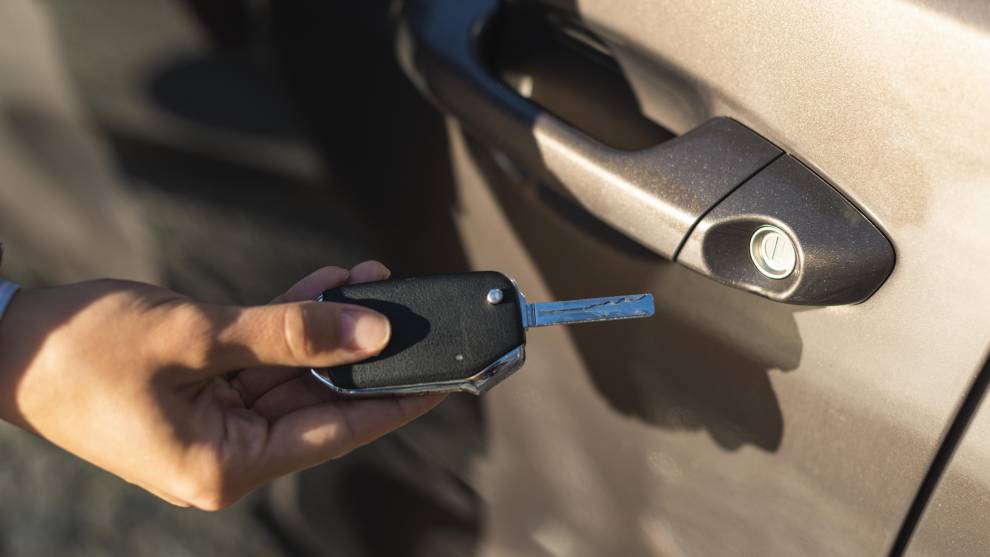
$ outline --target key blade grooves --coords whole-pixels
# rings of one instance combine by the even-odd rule
[[[528,304],[526,309],[529,318],[527,324],[529,328],[565,324],[570,324],[649,317],[654,314],[654,300],[652,294],[637,294],[631,295]]]

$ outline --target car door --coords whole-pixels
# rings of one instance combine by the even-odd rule
[[[483,547],[489,554],[576,555],[878,554],[903,552],[932,490],[923,488],[944,444],[977,380],[989,346],[990,198],[987,194],[990,84],[990,15],[984,3],[887,0],[880,2],[757,2],[407,0],[398,18],[398,55],[412,81],[448,115],[449,151],[456,187],[455,225],[471,267],[512,274],[532,301],[652,291],[658,307],[653,320],[530,331],[527,367],[483,398],[489,448],[469,480],[485,502]],[[738,226],[717,246],[719,225],[740,221],[771,222],[792,242],[808,295],[777,289],[773,277],[756,275],[759,241]],[[768,160],[705,141],[667,162],[629,157],[659,145],[699,143],[699,127],[715,118],[746,131],[773,151]],[[728,174],[740,174],[696,209],[667,190],[636,186],[638,177],[663,180],[682,172],[689,186],[705,190]],[[771,175],[786,160],[790,170]]]
[[[985,525],[990,507],[990,489],[987,476],[990,433],[990,401],[982,390],[971,394],[964,404],[964,417],[956,422],[941,452],[943,458],[936,461],[937,474],[929,474],[929,480],[923,489],[929,503],[910,517],[916,527],[907,548],[908,555],[977,555],[986,553],[990,547],[990,532]],[[985,373],[981,378],[984,389],[988,377]]]

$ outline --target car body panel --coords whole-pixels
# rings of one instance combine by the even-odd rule
[[[955,556],[984,555],[990,552],[990,528],[986,525],[990,514],[990,466],[990,398],[984,397],[937,485],[907,547],[906,555],[922,555]]]
[[[657,315],[652,321],[533,332],[526,369],[485,397],[491,448],[475,479],[489,506],[487,547],[524,554],[855,554],[888,552],[943,439],[984,360],[990,329],[984,310],[990,303],[985,254],[990,252],[990,199],[985,195],[990,131],[979,111],[990,101],[990,45],[984,19],[961,20],[957,12],[934,10],[918,3],[652,2],[581,1],[573,7],[586,25],[607,40],[647,115],[679,134],[713,116],[730,116],[780,145],[831,182],[884,230],[896,248],[897,262],[891,277],[867,303],[850,306],[805,309],[776,303],[725,287],[659,258],[622,251],[564,218],[542,200],[534,183],[507,170],[498,156],[451,125],[451,152],[460,203],[456,219],[472,266],[513,274],[532,300],[650,291],[656,296]]]

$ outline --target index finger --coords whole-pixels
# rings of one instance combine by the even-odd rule
[[[290,413],[276,420],[272,425],[261,464],[267,477],[275,477],[314,466],[347,453],[376,439],[402,426],[427,412],[445,399],[445,395],[429,395],[431,396],[372,399],[337,400],[307,407]]]
[[[297,282],[284,293],[275,298],[271,303],[275,304],[279,303],[310,300],[314,299],[324,290],[345,284],[350,278],[351,273],[347,270],[337,266],[328,266],[316,270]]]

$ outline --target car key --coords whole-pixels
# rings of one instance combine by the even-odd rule
[[[528,328],[554,325],[649,317],[655,312],[652,294],[643,294],[530,304],[512,279],[498,272],[473,272],[460,274],[391,280],[350,285],[325,291],[317,300],[364,306],[382,313],[390,320],[392,332],[390,342],[379,355],[361,362],[329,368],[311,370],[316,378],[337,393],[358,396],[374,396],[466,391],[478,396],[523,366],[525,358],[525,333]]]

